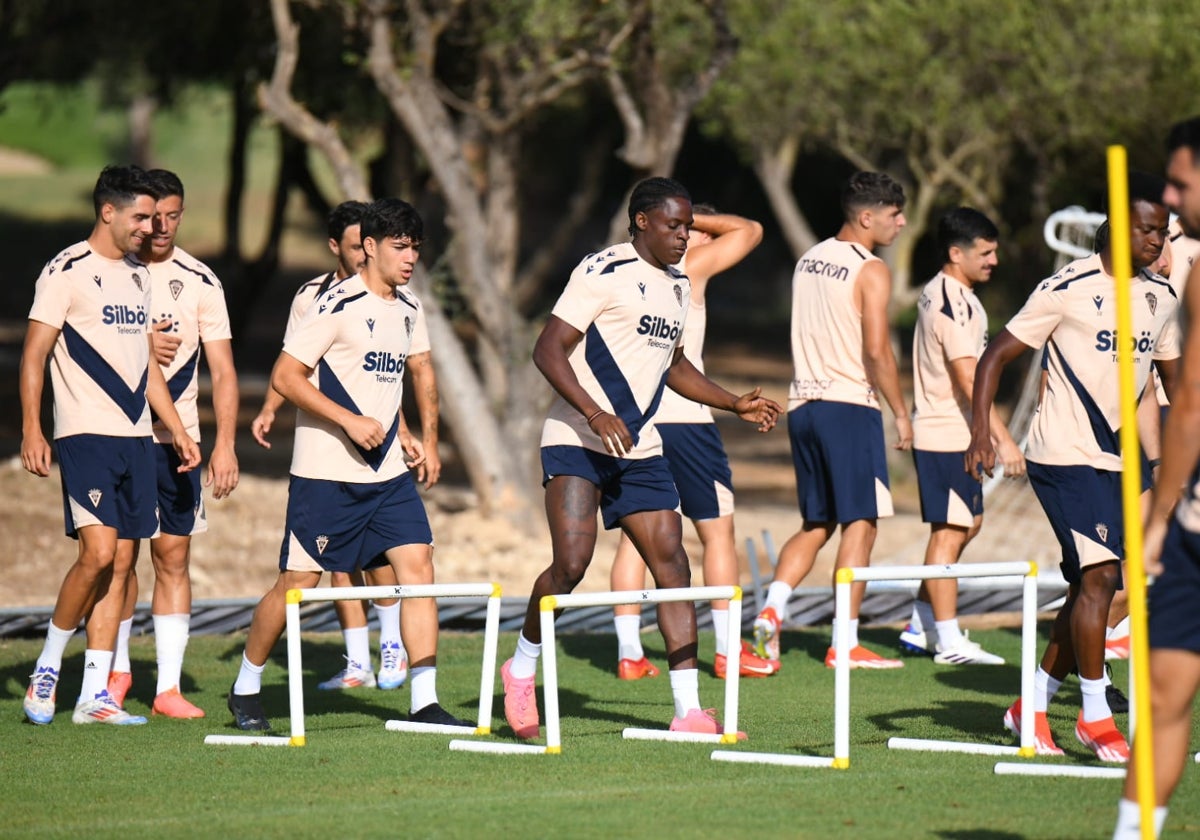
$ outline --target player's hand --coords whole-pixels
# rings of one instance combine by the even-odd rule
[[[374,418],[361,415],[351,415],[342,425],[343,430],[352,441],[363,449],[373,449],[381,446],[385,438],[385,428]]]
[[[213,499],[222,499],[231,494],[238,484],[239,478],[239,467],[236,455],[232,446],[225,445],[214,448],[210,457],[205,483],[206,487],[212,487]]]
[[[967,473],[976,478],[981,478],[981,472],[990,478],[993,474],[996,458],[996,453],[990,440],[985,436],[981,439],[973,434],[968,448],[964,456],[964,468]]]
[[[172,434],[172,445],[181,463],[177,469],[177,473],[186,473],[198,467],[201,462],[201,454],[198,444],[191,437],[182,431]]]
[[[264,448],[270,450],[271,444],[267,438],[273,425],[275,417],[275,412],[264,407],[260,412],[253,420],[251,426],[252,435],[257,443]]]
[[[1006,477],[1017,478],[1024,475],[1026,471],[1026,464],[1025,457],[1016,443],[1010,440],[1005,440],[995,447],[996,456],[1000,463]]]
[[[893,448],[904,451],[911,450],[913,445],[913,429],[911,420],[907,414],[896,416],[895,423],[897,435],[897,441],[893,444]]]
[[[442,464],[438,450],[436,441],[431,441],[424,444],[425,458],[425,463],[421,465],[418,471],[418,480],[423,482],[423,486],[428,489],[439,481],[442,468]]]
[[[411,469],[422,466],[426,459],[426,452],[422,443],[405,430],[401,430],[398,434],[398,439],[403,451],[405,464]]]
[[[1146,574],[1154,576],[1162,574],[1163,568],[1161,561],[1163,546],[1169,523],[1169,519],[1153,517],[1145,523],[1143,539],[1143,559]]]
[[[748,422],[757,424],[759,432],[767,432],[775,426],[778,417],[782,410],[781,406],[772,400],[761,396],[761,387],[756,387],[754,390],[738,397],[734,404],[733,411],[742,419]]]
[[[180,336],[170,333],[174,325],[170,318],[152,323],[150,337],[156,361],[161,367],[168,367],[174,360],[182,340]]]
[[[615,415],[607,412],[600,412],[589,423],[589,427],[599,437],[608,453],[616,457],[621,457],[633,449],[632,437],[623,421]]]
[[[44,435],[39,432],[34,436],[24,436],[21,445],[21,458],[23,467],[28,471],[40,477],[46,477],[50,474],[51,454],[51,448]]]

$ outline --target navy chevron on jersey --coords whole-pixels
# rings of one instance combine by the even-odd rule
[[[168,333],[181,339],[175,358],[169,366],[161,367],[179,415],[190,437],[200,442],[199,416],[197,407],[199,362],[202,345],[207,342],[232,339],[229,318],[222,285],[210,268],[177,246],[169,260],[147,264],[151,279],[153,324],[169,319],[173,324]],[[154,424],[154,436],[158,443],[169,444],[172,436],[158,420]]]
[[[55,414],[54,438],[88,434],[122,437],[148,437],[151,433],[150,414],[145,394],[150,356],[146,332],[151,302],[151,286],[146,267],[133,255],[112,261],[93,252],[85,240],[66,249],[45,265],[38,279],[29,319],[48,325],[60,331],[50,358]]]
[[[285,342],[284,351],[311,369],[310,381],[323,395],[357,414],[375,418],[387,432],[383,445],[371,450],[362,450],[336,425],[298,409],[291,475],[307,478],[358,483],[384,482],[407,471],[402,448],[397,441],[405,362],[410,355],[430,351],[423,307],[409,290],[397,288],[395,297],[386,299],[369,291],[357,274],[330,289],[311,306]]]
[[[855,301],[855,288],[858,275],[866,264],[879,259],[860,244],[829,237],[804,253],[794,269],[791,323],[791,342],[795,376],[789,390],[789,411],[813,399],[843,402],[879,409],[878,397],[867,377],[863,361],[862,316]]]
[[[330,290],[343,281],[336,276],[336,272],[330,272],[320,275],[305,283],[295,293],[290,309],[284,339],[286,341],[318,296]]]
[[[941,452],[963,452],[970,444],[970,395],[957,391],[950,373],[950,362],[966,358],[978,359],[987,344],[987,318],[981,303],[970,287],[940,271],[926,284],[918,301],[917,318],[913,342],[914,403],[913,422],[914,449]]]
[[[1045,392],[1031,428],[1026,454],[1030,461],[1053,466],[1085,466],[1118,472],[1122,469],[1119,440],[1120,408],[1117,362],[1116,301],[1113,277],[1105,272],[1099,255],[1092,255],[1071,263],[1041,283],[1005,328],[1021,342],[1033,348],[1043,348],[1043,364],[1049,375]],[[1134,359],[1137,394],[1142,392],[1150,373],[1152,360],[1176,359],[1180,354],[1180,339],[1176,316],[1179,302],[1169,283],[1144,269],[1131,282],[1131,291]]]
[[[652,419],[662,397],[666,376],[686,323],[691,291],[688,277],[675,267],[656,269],[638,255],[632,243],[620,243],[588,256],[575,268],[552,313],[584,335],[568,358],[577,380],[601,408],[622,418],[633,439],[635,447],[622,457],[641,460],[661,453],[661,440]],[[578,446],[605,454],[605,447],[582,415],[556,394],[543,427],[541,446]]]

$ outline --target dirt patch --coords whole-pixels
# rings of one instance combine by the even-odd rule
[[[49,174],[54,170],[51,163],[36,155],[16,149],[0,146],[0,176],[41,176]]]

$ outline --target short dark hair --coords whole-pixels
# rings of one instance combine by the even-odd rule
[[[184,185],[176,173],[163,169],[151,169],[146,174],[159,191],[159,199],[171,196],[179,196],[182,200],[184,197]]]
[[[902,186],[887,174],[878,172],[860,171],[851,176],[844,185],[841,196],[841,205],[846,221],[852,220],[858,211],[869,208],[894,206],[903,210],[906,200]]]
[[[1129,202],[1131,206],[1138,201],[1144,201],[1153,204],[1164,205],[1163,196],[1167,185],[1165,179],[1159,176],[1140,171],[1130,171],[1128,175],[1128,190]]]
[[[693,203],[693,213],[699,213],[705,215],[717,215],[719,211],[717,209],[713,204],[706,202],[699,203]]]
[[[1110,236],[1110,225],[1106,218],[1096,230],[1094,235],[1093,250],[1096,253],[1100,253],[1107,247]]]
[[[670,198],[681,198],[691,202],[691,195],[681,183],[673,179],[661,177],[651,177],[643,180],[636,185],[631,194],[628,207],[629,232],[632,237],[636,231],[635,216],[661,206]]]
[[[98,178],[93,191],[93,203],[96,216],[99,217],[102,207],[106,204],[111,204],[115,207],[122,208],[132,203],[141,195],[149,195],[157,201],[161,196],[157,187],[142,168],[132,165],[126,166],[110,165],[103,168]]]
[[[421,217],[413,206],[403,200],[395,198],[383,198],[374,202],[367,207],[360,222],[362,239],[371,238],[378,242],[388,238],[401,238],[408,237],[414,245],[420,243],[423,237],[423,223]]]
[[[977,238],[990,242],[997,242],[999,238],[999,229],[984,213],[969,207],[957,207],[944,214],[939,221],[937,231],[937,243],[945,261],[948,262],[950,249],[954,247],[965,249],[973,245]]]
[[[361,224],[369,206],[366,202],[352,200],[341,203],[332,209],[327,218],[327,230],[329,239],[340,242],[345,230],[349,227]]]
[[[1191,150],[1194,165],[1200,165],[1200,115],[1177,123],[1171,127],[1167,136],[1166,149],[1169,155],[1180,148],[1186,147]]]

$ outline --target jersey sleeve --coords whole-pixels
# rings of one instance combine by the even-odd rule
[[[34,300],[28,318],[61,330],[65,323],[72,297],[70,282],[61,274],[50,273],[48,264],[39,277],[36,283]]]
[[[583,334],[609,304],[610,289],[611,284],[607,283],[596,273],[589,273],[588,269],[594,266],[590,260],[577,267],[553,309],[551,314],[559,318]]]
[[[340,318],[338,313],[330,311],[322,312],[316,307],[310,307],[285,339],[283,351],[295,358],[310,368],[315,368],[317,364],[333,344],[337,335]]]
[[[293,298],[289,312],[289,316],[285,330],[284,340],[285,344],[311,307],[316,297],[309,290],[307,285],[299,290]]]
[[[417,311],[413,328],[408,355],[415,355],[430,352],[431,346],[425,309],[424,305],[419,305]]]
[[[1022,308],[1006,325],[1007,331],[1024,344],[1035,349],[1041,348],[1046,342],[1053,331],[1062,320],[1064,311],[1062,294],[1051,289],[1045,284],[1033,293]]]
[[[1182,336],[1180,330],[1178,317],[1170,317],[1166,322],[1156,342],[1152,356],[1153,360],[1172,360],[1180,357],[1182,349]]]
[[[978,342],[972,334],[972,331],[950,318],[941,315],[936,318],[937,325],[934,331],[935,338],[942,345],[945,358],[948,362],[963,358],[977,358],[979,353]]]
[[[212,341],[230,340],[232,336],[227,306],[222,286],[214,279],[213,284],[203,284],[199,301],[198,322],[200,343]]]

